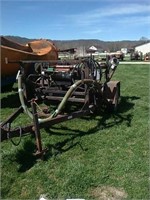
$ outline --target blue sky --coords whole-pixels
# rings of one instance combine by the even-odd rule
[[[150,38],[150,0],[37,0],[25,0],[27,1],[19,0],[1,0],[1,35],[12,35],[30,38],[32,39],[36,38],[37,39],[42,38],[56,40],[88,39],[98,39],[106,41],[133,40],[139,40],[142,36]]]

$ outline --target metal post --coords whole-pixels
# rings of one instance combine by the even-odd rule
[[[35,101],[33,98],[31,101],[31,105],[33,114],[33,116],[34,130],[35,134],[37,149],[36,155],[41,155],[42,157],[43,153],[41,140],[40,129],[38,121],[38,115],[36,109]]]

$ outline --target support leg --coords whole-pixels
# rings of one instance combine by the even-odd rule
[[[38,119],[38,115],[36,109],[35,101],[34,98],[31,102],[32,111],[33,113],[33,117],[34,129],[36,142],[37,150],[35,154],[36,155],[41,157],[41,159],[43,159],[43,155],[46,150],[47,149],[42,149],[41,137],[39,124]]]

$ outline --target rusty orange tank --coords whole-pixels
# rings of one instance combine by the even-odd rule
[[[3,37],[1,37],[1,76],[7,76],[16,74],[19,68],[19,64],[17,63],[9,63],[9,61],[17,61],[19,62],[21,60],[57,60],[58,58],[58,53],[57,49],[54,45],[54,44],[47,40],[42,39],[40,40],[34,41],[29,43],[25,46],[22,45],[9,40]]]
[[[1,88],[8,85],[12,86],[15,81],[15,78],[18,71],[20,67],[19,65],[19,61],[26,60],[58,60],[58,51],[55,45],[51,42],[47,40],[43,39],[32,41],[25,45],[22,45],[20,44],[7,39],[8,38],[2,37],[1,38]],[[29,64],[28,67],[30,67]]]

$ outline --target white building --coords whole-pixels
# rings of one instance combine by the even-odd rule
[[[97,51],[98,49],[94,46],[92,46],[88,49],[90,50]]]
[[[129,53],[128,52],[128,49],[126,48],[121,48],[121,52],[125,54]]]
[[[136,47],[135,46],[135,51],[142,52],[143,54],[144,55],[149,52],[150,52],[150,42]]]

